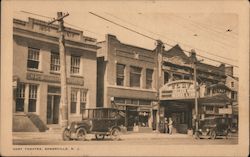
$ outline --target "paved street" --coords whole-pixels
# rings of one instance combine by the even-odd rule
[[[50,133],[45,132],[47,133],[13,133],[13,144],[18,145],[129,145],[184,145],[212,145],[216,144],[221,145],[228,145],[237,144],[238,142],[238,138],[236,134],[234,134],[228,139],[223,138],[225,137],[218,137],[218,138],[214,140],[208,139],[201,139],[197,140],[195,139],[191,136],[183,134],[176,134],[172,135],[156,133],[127,133],[122,135],[120,140],[116,141],[111,141],[108,137],[103,140],[96,140],[93,135],[88,135],[86,141],[62,141],[61,136],[60,134]]]

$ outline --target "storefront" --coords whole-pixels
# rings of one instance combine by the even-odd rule
[[[194,112],[193,110],[194,106],[194,88],[193,81],[191,80],[180,80],[176,81],[173,81],[164,85],[160,90],[160,101],[161,99],[160,105],[164,113],[160,115],[160,119],[162,122],[165,118],[169,119],[171,117],[174,123],[173,124],[173,128],[174,126],[173,132],[182,133],[187,133],[188,129],[192,129],[192,119]],[[199,97],[199,93],[197,92],[197,93]]]

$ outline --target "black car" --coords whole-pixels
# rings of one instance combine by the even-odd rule
[[[123,119],[122,114],[119,113],[120,111],[116,109],[112,108],[96,108],[92,109],[84,109],[82,112],[82,120],[73,122],[66,128],[64,129],[63,134],[63,140],[85,140],[87,134],[95,134],[96,139],[101,140],[99,139],[104,139],[105,136],[109,136],[114,140],[118,140],[122,127],[122,122],[121,124],[122,117]]]
[[[210,118],[206,118],[199,121],[199,128],[197,132],[196,133],[196,138],[207,138],[214,139],[218,136],[225,136],[227,139],[229,132],[230,128],[229,123],[229,119],[225,117],[208,117]]]

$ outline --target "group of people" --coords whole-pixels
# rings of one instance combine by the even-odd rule
[[[164,120],[165,124],[165,133],[167,133],[172,134],[173,126],[173,121],[171,117],[167,118],[165,118],[165,122]]]

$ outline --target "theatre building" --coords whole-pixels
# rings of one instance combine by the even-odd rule
[[[111,35],[106,35],[105,41],[98,43],[98,46],[101,47],[98,51],[98,80],[97,87],[98,85],[97,96],[97,105],[104,107],[111,107],[115,104],[118,108],[124,112],[124,124],[128,130],[141,131],[151,131],[156,128],[157,105],[153,105],[157,102],[157,56],[156,51],[150,50],[143,48],[123,43],[120,42],[115,36]]]
[[[163,77],[162,79],[163,85],[160,90],[160,123],[166,118],[172,117],[174,124],[174,131],[180,133],[186,133],[194,127],[194,118],[200,119],[211,116],[227,116],[232,114],[231,104],[232,102],[230,98],[231,89],[225,85],[226,80],[225,69],[225,65],[215,66],[199,62],[196,64],[197,74],[197,80],[196,84],[197,88],[198,110],[198,117],[195,117],[195,99],[194,76],[194,65],[191,61],[194,59],[197,60],[195,52],[191,52],[190,55],[186,55],[178,44],[168,51],[164,51],[162,55],[163,61],[162,67]]]
[[[14,115],[13,120],[13,126],[19,126],[12,129],[23,127],[28,120],[29,116],[26,115],[37,115],[46,125],[59,124],[60,118],[60,113],[59,109],[61,88],[60,85],[60,71],[59,40],[58,24],[47,25],[47,22],[31,18],[29,18],[28,21],[24,21],[16,19],[13,20],[13,100],[13,111]],[[81,31],[65,27],[65,34],[66,60],[66,68],[68,96],[68,103],[69,121],[81,119],[81,109],[88,107],[96,107],[96,71],[97,67],[96,54],[97,52],[96,39],[91,38],[83,35],[83,32]]]

